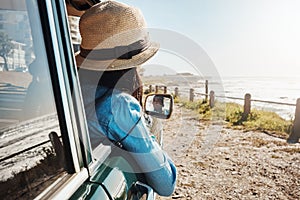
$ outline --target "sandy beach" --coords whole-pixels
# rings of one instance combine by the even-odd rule
[[[160,200],[173,199],[291,199],[299,199],[300,193],[300,144],[288,144],[285,139],[276,137],[262,132],[245,132],[241,130],[233,130],[224,128],[224,122],[202,122],[196,119],[196,114],[175,104],[174,113],[169,120],[164,121],[164,148],[173,159],[178,169],[178,178],[176,190],[171,197],[156,197]]]

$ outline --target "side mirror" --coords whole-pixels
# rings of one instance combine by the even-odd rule
[[[146,97],[144,105],[144,109],[146,114],[159,118],[166,119],[170,118],[173,108],[173,99],[172,95],[168,94],[151,94],[147,96]]]

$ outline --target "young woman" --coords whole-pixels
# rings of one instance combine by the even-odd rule
[[[139,66],[149,59],[158,51],[159,45],[150,41],[143,16],[138,9],[113,1],[107,1],[95,5],[86,11],[81,17],[79,26],[82,39],[79,53],[76,58],[85,106],[92,146],[94,147],[103,142],[103,135],[107,138],[132,157],[140,170],[136,173],[144,173],[145,180],[139,180],[144,182],[152,187],[157,194],[164,196],[169,196],[173,193],[176,182],[176,168],[173,162],[152,137],[146,124],[141,106],[142,88],[142,83],[138,73]]]

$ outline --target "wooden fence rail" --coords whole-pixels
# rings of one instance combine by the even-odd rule
[[[196,95],[199,95],[204,96],[204,100],[205,102],[209,102],[209,107],[213,108],[215,104],[215,98],[222,98],[238,100],[243,100],[244,102],[244,109],[242,117],[242,120],[246,120],[251,111],[251,102],[256,102],[273,104],[282,105],[292,106],[296,106],[295,115],[294,121],[293,124],[292,132],[287,141],[293,143],[297,142],[300,138],[300,98],[297,99],[296,104],[279,102],[271,101],[264,100],[254,99],[251,98],[251,94],[247,93],[245,94],[244,98],[231,97],[227,96],[215,95],[215,91],[210,91],[209,95],[208,92],[208,82],[206,79],[205,84],[205,93],[195,93],[195,91],[192,87],[189,92],[189,101],[193,102],[195,98]],[[177,86],[175,89],[174,97],[179,97],[179,90]],[[166,85],[165,87],[164,85],[164,93],[166,93],[167,89]],[[154,92],[157,93],[158,89]]]
[[[215,97],[222,98],[232,99],[237,100],[244,100],[244,110],[242,116],[242,120],[246,120],[251,111],[251,102],[256,102],[273,104],[282,105],[292,106],[296,106],[295,113],[295,117],[293,123],[292,131],[287,140],[287,142],[292,143],[296,143],[299,141],[300,137],[300,98],[297,99],[296,104],[279,102],[263,100],[253,99],[251,99],[251,94],[247,93],[248,94],[245,94],[244,98],[231,97],[225,96],[221,96],[215,95],[214,91],[210,91],[210,95],[206,94],[196,93],[199,95],[205,95],[205,102],[208,96],[209,96],[209,105],[211,108],[214,107],[215,103]],[[191,94],[189,95],[195,96],[195,94]]]

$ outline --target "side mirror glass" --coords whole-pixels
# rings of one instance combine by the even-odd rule
[[[167,119],[171,116],[173,108],[173,99],[172,95],[166,94],[151,94],[146,97],[144,107],[145,113],[158,118]]]

